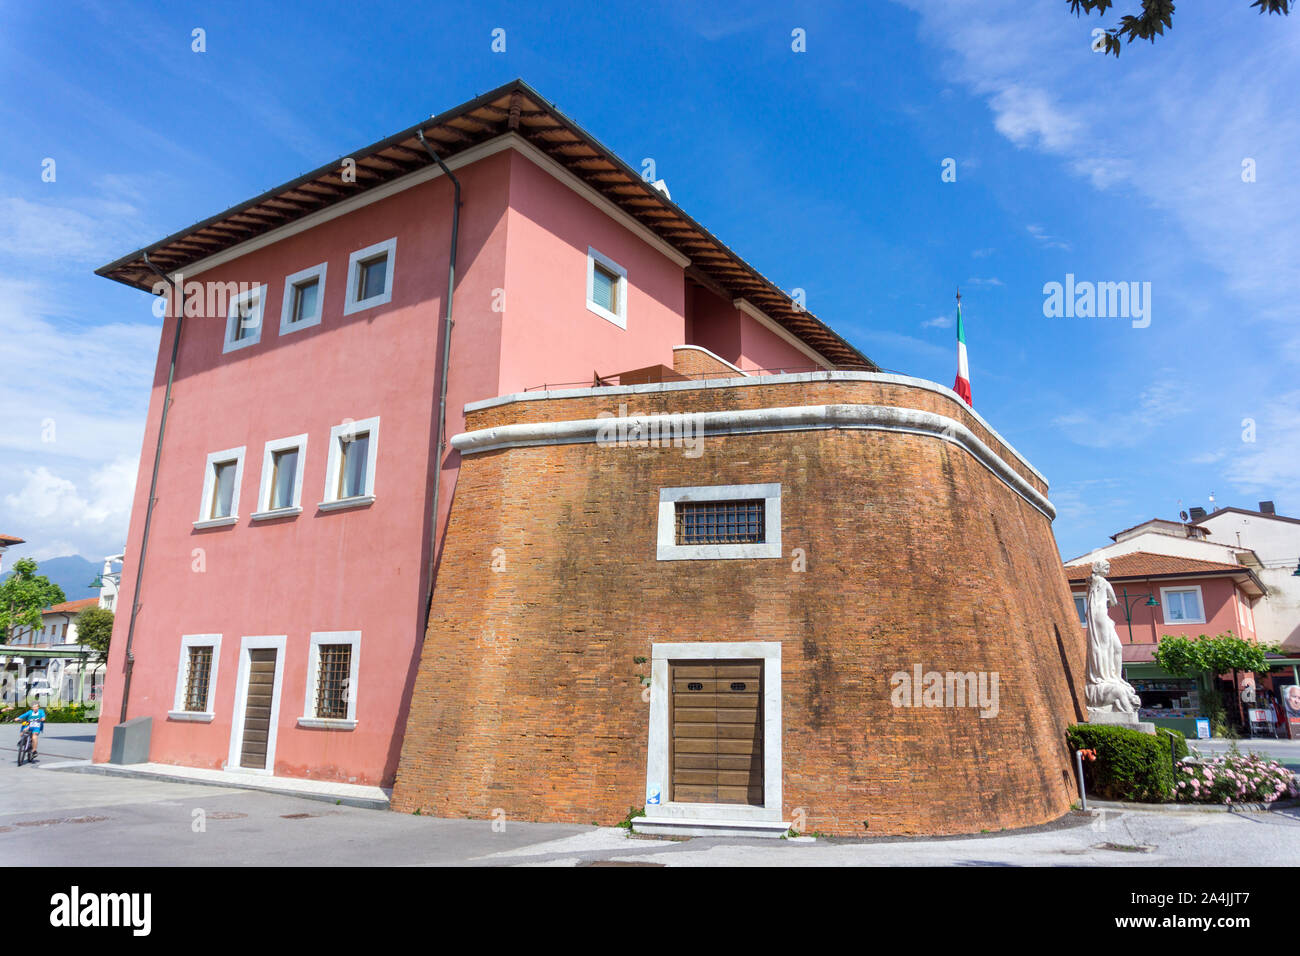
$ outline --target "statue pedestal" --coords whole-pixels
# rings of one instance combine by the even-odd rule
[[[1101,724],[1125,727],[1142,733],[1154,735],[1156,731],[1155,725],[1150,722],[1140,721],[1136,714],[1123,712],[1104,711],[1088,708],[1088,723],[1093,724]]]

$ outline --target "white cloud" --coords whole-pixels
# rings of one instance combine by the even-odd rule
[[[101,179],[100,199],[62,199],[56,183],[47,185],[49,197],[36,200],[11,196],[0,197],[0,253],[8,260],[21,260],[65,266],[71,263],[101,264],[133,246],[139,232],[138,209],[114,192],[126,188],[126,180],[119,177]]]
[[[1285,490],[1300,487],[1300,423],[1297,419],[1297,410],[1300,406],[1300,389],[1276,397],[1257,419],[1254,443],[1242,443],[1242,451],[1232,457],[1224,470],[1226,478],[1241,491],[1281,495]]]
[[[1131,448],[1147,444],[1153,433],[1188,413],[1192,408],[1187,382],[1172,370],[1167,369],[1156,373],[1157,380],[1142,391],[1133,405],[1105,412],[1080,411],[1058,416],[1051,422],[1077,444],[1096,449]]]
[[[42,465],[22,471],[22,486],[2,498],[6,510],[24,517],[24,526],[46,530],[39,538],[28,537],[33,532],[24,530],[24,535],[33,547],[33,553],[45,557],[74,553],[93,556],[120,550],[125,540],[138,464],[136,459],[123,456],[92,470],[79,483]]]
[[[921,323],[923,328],[951,328],[955,323],[954,317],[946,315],[938,315]]]
[[[123,549],[158,345],[157,325],[110,321],[98,326],[79,325],[66,315],[66,305],[39,283],[0,278],[0,329],[6,348],[5,374],[0,377],[0,407],[6,410],[6,427],[0,430],[0,532],[17,535],[27,540],[24,552],[46,557],[75,552],[92,558]],[[141,315],[149,316],[147,303],[142,298]]]

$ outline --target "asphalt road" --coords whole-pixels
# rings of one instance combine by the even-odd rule
[[[571,866],[603,861],[636,862],[677,866],[714,865],[1004,865],[1293,865],[1300,856],[1300,807],[1264,813],[1109,811],[1092,816],[1076,813],[1048,828],[958,838],[794,841],[715,839],[677,841],[630,838],[618,828],[483,820],[448,820],[347,807],[319,801],[229,788],[101,775],[51,767],[63,762],[54,757],[85,758],[93,741],[87,725],[51,725],[40,764],[18,768],[14,762],[16,727],[0,727],[0,866],[57,865],[81,866],[416,865],[471,865]]]

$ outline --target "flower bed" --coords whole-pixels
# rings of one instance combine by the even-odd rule
[[[1300,787],[1295,783],[1292,772],[1277,762],[1252,753],[1242,754],[1234,749],[1225,755],[1208,758],[1190,758],[1178,764],[1175,789],[1178,802],[1199,803],[1270,803],[1282,798],[1300,796]]]

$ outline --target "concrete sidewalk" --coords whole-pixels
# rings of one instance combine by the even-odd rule
[[[154,763],[122,765],[100,764],[79,761],[48,765],[44,769],[161,780],[172,782],[268,792],[366,809],[388,810],[391,790],[378,787],[339,783],[301,778],[288,778],[242,772],[222,771]]]

